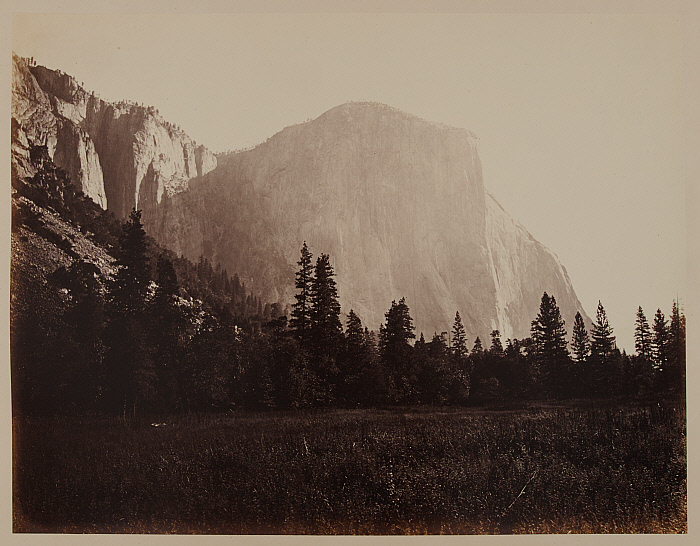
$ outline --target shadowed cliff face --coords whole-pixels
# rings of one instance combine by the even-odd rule
[[[289,127],[250,150],[217,158],[159,117],[156,110],[128,103],[110,104],[83,90],[72,77],[40,67],[30,67],[15,56],[13,66],[13,169],[22,170],[25,143],[46,144],[55,162],[67,170],[89,196],[122,218],[135,206],[143,210],[144,226],[160,243],[195,261],[202,255],[241,277],[252,290],[268,301],[293,302],[295,266],[304,240],[314,255],[329,253],[335,270],[343,312],[354,309],[368,328],[378,329],[391,302],[405,296],[418,331],[429,335],[451,330],[456,310],[460,312],[471,343],[478,334],[487,346],[491,330],[500,329],[503,339],[528,336],[544,290],[555,296],[570,333],[576,311],[583,312],[566,273],[556,257],[513,221],[484,189],[476,137],[468,131],[431,123],[377,103],[353,103],[336,107],[311,122]]]

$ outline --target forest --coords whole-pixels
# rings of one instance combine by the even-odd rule
[[[145,232],[137,209],[122,223],[75,190],[66,174],[52,163],[44,147],[34,147],[31,160],[40,168],[31,181],[14,180],[13,230],[23,226],[51,239],[57,239],[42,223],[37,207],[46,207],[60,215],[115,258],[111,274],[103,275],[95,265],[76,255],[72,263],[47,273],[44,279],[34,278],[13,261],[11,315],[12,382],[14,409],[26,414],[85,414],[130,415],[247,410],[281,410],[317,407],[356,408],[403,406],[510,406],[534,400],[604,399],[623,400],[683,400],[685,395],[685,318],[679,302],[673,301],[669,318],[658,308],[651,324],[640,306],[635,326],[635,355],[618,350],[603,305],[599,303],[591,332],[587,332],[581,315],[577,314],[570,341],[555,298],[544,292],[528,338],[503,340],[496,329],[487,340],[469,340],[457,310],[451,332],[417,337],[406,298],[387,303],[386,320],[377,333],[366,328],[352,309],[341,315],[331,257],[323,253],[315,259],[303,243],[296,273],[296,301],[291,309],[261,301],[239,278],[202,257],[196,264],[157,245]],[[54,240],[59,249],[66,241]]]

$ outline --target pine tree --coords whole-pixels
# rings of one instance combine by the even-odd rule
[[[599,301],[596,314],[596,321],[593,326],[592,333],[592,344],[591,346],[592,354],[596,356],[602,364],[605,364],[611,357],[615,348],[615,336],[612,335],[613,330],[608,321],[606,313],[600,301]]]
[[[474,343],[472,350],[472,354],[479,354],[483,353],[483,348],[482,343],[479,337],[477,336]]]
[[[105,335],[108,348],[106,361],[107,365],[108,389],[111,396],[111,409],[121,411],[125,417],[128,412],[136,416],[138,405],[152,397],[154,376],[151,354],[152,343],[148,336],[149,331],[146,313],[148,291],[151,279],[150,262],[147,252],[146,235],[141,222],[141,211],[132,210],[129,219],[124,223],[119,254],[117,262],[119,268],[108,292],[108,327]]]
[[[596,320],[592,328],[591,359],[590,375],[588,385],[592,388],[593,392],[599,395],[610,395],[619,394],[621,389],[624,385],[622,378],[623,371],[620,366],[624,363],[616,347],[615,338],[612,334],[613,330],[609,323],[606,313],[601,303],[599,301],[596,314]]]
[[[361,354],[365,340],[364,331],[361,320],[354,311],[351,309],[348,315],[345,335],[346,345],[346,352],[352,359]]]
[[[311,288],[313,280],[313,274],[312,255],[304,241],[301,251],[301,259],[298,261],[299,269],[296,274],[296,279],[295,286],[299,292],[295,296],[296,300],[291,313],[290,328],[294,331],[297,338],[303,342],[308,341],[308,336],[311,324]]]
[[[345,334],[345,347],[341,359],[338,390],[340,401],[351,407],[360,405],[367,406],[381,402],[378,391],[381,387],[380,371],[374,353],[371,337],[367,329],[362,327],[361,319],[351,309],[348,316]]]
[[[385,365],[393,381],[395,399],[399,400],[410,396],[414,388],[409,372],[409,366],[412,348],[409,341],[415,338],[413,322],[404,297],[398,302],[392,301],[391,307],[385,315],[387,324],[380,326],[380,352],[382,361]]]
[[[415,387],[417,401],[422,404],[435,405],[443,405],[448,399],[450,392],[451,375],[449,365],[449,351],[446,341],[445,336],[435,333],[432,340],[424,345],[416,344],[413,353],[413,369],[417,379]]]
[[[668,322],[660,309],[657,309],[653,325],[653,336],[651,346],[652,356],[657,370],[662,373],[666,370],[669,357],[669,342],[670,334]]]
[[[571,345],[572,345],[573,358],[578,364],[583,363],[587,360],[590,353],[590,340],[581,314],[578,311],[575,316]]]
[[[503,346],[500,337],[500,330],[493,330],[490,335],[492,340],[490,350],[491,355],[498,357],[503,356]]]
[[[668,361],[669,375],[668,382],[672,391],[680,393],[685,393],[686,346],[686,337],[685,316],[681,311],[678,302],[674,300],[669,328],[669,363]]]
[[[635,349],[638,355],[643,358],[648,359],[652,359],[652,336],[649,324],[641,306],[639,306],[637,312],[635,327]]]
[[[342,335],[342,325],[339,317],[341,309],[338,297],[333,268],[330,263],[330,257],[326,254],[321,254],[317,260],[314,277],[311,284],[310,297],[311,301],[310,318],[310,333],[313,345],[319,354],[330,357],[337,353]]]
[[[123,233],[120,239],[120,251],[117,261],[118,271],[110,289],[110,300],[113,309],[122,314],[128,314],[142,311],[146,305],[146,297],[151,278],[150,263],[147,253],[146,234],[141,222],[141,212],[134,209],[123,227]]]
[[[340,318],[340,307],[333,270],[328,254],[321,254],[317,260],[310,291],[310,322],[308,332],[308,344],[314,357],[315,371],[320,383],[322,399],[318,402],[325,405],[332,402],[334,398],[334,388],[338,381],[337,359],[343,340]]]
[[[179,285],[177,277],[172,261],[164,255],[159,255],[157,262],[157,286],[153,300],[151,311],[153,329],[152,342],[155,352],[155,362],[158,381],[156,386],[158,399],[162,410],[171,411],[175,409],[187,410],[187,401],[183,379],[183,362],[185,357],[187,337],[185,333],[189,323],[188,318],[179,305]]]
[[[466,334],[459,312],[457,310],[452,332],[453,336],[453,347],[452,347],[454,355],[460,360],[464,358],[468,355],[467,341]]]
[[[531,325],[531,335],[533,342],[535,354],[535,361],[546,384],[549,388],[561,395],[566,378],[569,358],[567,347],[565,324],[554,297],[544,292],[542,298],[538,315]]]

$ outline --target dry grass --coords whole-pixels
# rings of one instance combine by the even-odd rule
[[[149,422],[127,423],[103,419],[67,420],[15,420],[15,531],[163,533],[332,534],[687,533],[685,419],[683,408],[626,409],[549,409],[496,412],[472,410],[437,411],[347,411],[221,416],[195,416],[155,420],[168,424],[154,428]]]

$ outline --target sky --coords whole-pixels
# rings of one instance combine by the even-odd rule
[[[601,300],[621,348],[634,353],[633,333],[637,306],[642,306],[650,323],[658,307],[668,316],[675,297],[686,298],[686,198],[684,62],[683,26],[679,16],[666,13],[616,15],[598,14],[353,13],[215,14],[15,14],[12,21],[12,50],[43,65],[63,70],[108,101],[127,99],[157,107],[163,116],[215,152],[254,146],[287,126],[312,119],[340,103],[362,100],[380,101],[428,120],[471,130],[479,137],[485,187],[514,218],[560,258],[587,313],[592,319]]]

